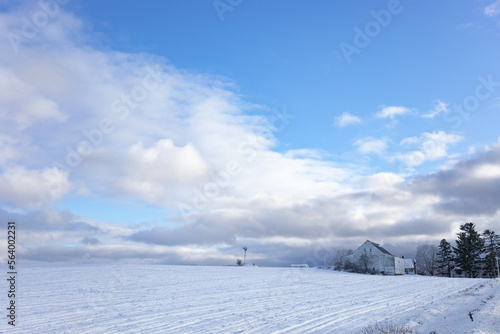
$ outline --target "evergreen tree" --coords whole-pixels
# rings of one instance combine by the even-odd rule
[[[481,255],[483,252],[484,246],[484,242],[479,233],[475,229],[475,224],[471,223],[467,223],[460,226],[461,232],[457,233],[456,247],[453,247],[455,255],[455,261],[459,269],[460,269],[470,278],[478,277],[477,276],[481,268]]]
[[[451,277],[451,274],[454,267],[454,262],[453,251],[450,243],[446,239],[442,239],[439,245],[439,249],[437,255],[437,265],[439,274],[443,276]]]
[[[486,229],[482,234],[484,239],[486,255],[485,260],[485,266],[484,268],[486,273],[491,277],[498,277],[497,268],[497,259],[500,255],[500,236],[493,231]]]

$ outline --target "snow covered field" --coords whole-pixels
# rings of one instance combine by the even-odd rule
[[[390,277],[350,274],[317,269],[135,265],[41,265],[20,267],[18,273],[18,289],[16,328],[8,325],[4,314],[0,330],[7,333],[229,333],[358,333],[365,325],[388,321],[399,324],[411,325],[421,333],[428,333],[434,330],[439,333],[500,333],[500,280],[454,279],[408,276]],[[7,295],[3,292],[3,305],[7,305]],[[468,316],[471,311],[474,321]]]

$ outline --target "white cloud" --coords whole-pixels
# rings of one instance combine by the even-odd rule
[[[450,104],[437,100],[435,104],[433,110],[430,111],[426,114],[422,115],[423,118],[433,118],[441,114],[441,113],[445,113],[449,111],[448,106]]]
[[[485,163],[487,164],[479,165],[473,170],[473,174],[476,178],[481,179],[496,179],[500,178],[500,166],[495,164],[491,164]]]
[[[357,149],[359,153],[366,154],[377,154],[381,155],[385,153],[387,148],[387,139],[379,139],[371,137],[367,137],[362,139],[357,140],[354,144],[358,147]]]
[[[429,160],[435,160],[449,156],[448,155],[448,150],[449,146],[458,142],[464,139],[464,137],[453,134],[449,134],[443,131],[437,131],[439,132],[428,133],[424,133],[419,137],[409,137],[402,140],[400,144],[404,146],[416,146],[418,150],[407,152],[409,153],[400,154],[398,158],[403,161],[409,166],[417,166]]]
[[[395,115],[396,116],[407,114],[412,112],[409,108],[402,106],[383,106],[381,110],[380,111],[376,113],[376,117],[379,118],[387,118],[394,119]]]
[[[340,116],[335,117],[335,126],[340,127],[345,127],[349,125],[357,124],[361,122],[360,118],[351,114],[347,112],[343,112]]]
[[[378,189],[383,188],[392,187],[396,187],[404,182],[406,180],[400,175],[386,172],[382,172],[365,177],[361,181],[361,183],[371,189],[374,188]]]
[[[4,164],[5,163],[10,160],[14,160],[18,158],[21,154],[20,149],[19,151],[20,146],[19,142],[16,138],[12,138],[8,136],[1,134],[0,135],[0,152],[2,152],[2,154],[0,154],[0,165]]]
[[[42,207],[43,205],[52,203],[59,200],[70,190],[71,184],[68,180],[68,173],[55,168],[45,168],[42,170],[28,170],[23,167],[15,167],[4,170],[0,177],[0,199],[12,206],[25,209]]]
[[[176,147],[171,139],[163,139],[158,141],[151,148],[145,148],[142,142],[137,143],[131,146],[123,161],[122,168],[117,170],[123,174],[117,182],[116,186],[119,191],[141,198],[144,198],[152,202],[158,202],[162,201],[166,198],[172,199],[180,196],[181,185],[189,185],[207,176],[209,168],[201,155],[192,144],[188,144],[182,147]]]
[[[484,8],[484,15],[491,17],[493,17],[499,14],[500,12],[500,0],[497,0]]]

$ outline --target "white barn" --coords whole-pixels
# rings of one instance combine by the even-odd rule
[[[371,241],[367,240],[357,249],[353,253],[342,258],[343,265],[345,266],[346,262],[356,263],[360,263],[360,257],[364,254],[368,255],[370,262],[370,269],[380,272],[386,275],[405,275],[405,262],[403,258],[396,257],[378,244]]]

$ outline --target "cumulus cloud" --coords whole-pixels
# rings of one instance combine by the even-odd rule
[[[145,148],[142,142],[136,143],[130,147],[125,158],[122,171],[124,175],[117,181],[117,191],[132,195],[141,198],[145,198],[152,202],[156,200],[166,198],[170,193],[170,197],[178,196],[179,189],[178,185],[192,184],[204,176],[208,173],[208,166],[198,150],[190,143],[182,147],[176,147],[171,139],[161,139],[149,148]]]
[[[335,117],[335,126],[340,127],[345,127],[349,125],[357,124],[361,123],[361,119],[357,116],[355,116],[347,112],[343,112],[340,116]]]
[[[399,159],[409,166],[417,166],[429,160],[436,160],[448,156],[448,150],[449,146],[458,142],[464,139],[462,136],[447,133],[443,131],[437,131],[439,132],[425,133],[418,137],[409,137],[402,140],[400,144],[403,146],[416,147],[419,149],[399,155],[398,158]]]
[[[376,113],[376,117],[379,118],[387,118],[394,119],[396,116],[403,115],[411,113],[411,111],[409,108],[402,106],[383,106],[381,110],[380,111]]]
[[[71,184],[68,178],[68,173],[55,168],[45,168],[41,170],[29,170],[18,165],[17,167],[9,168],[3,171],[0,175],[0,199],[11,206],[27,209],[28,208],[39,208],[46,204],[50,204],[59,200],[70,190]]]
[[[394,187],[400,184],[403,184],[405,180],[403,176],[393,173],[383,172],[367,176],[362,179],[362,184],[371,188],[377,188],[377,189],[389,187]]]

